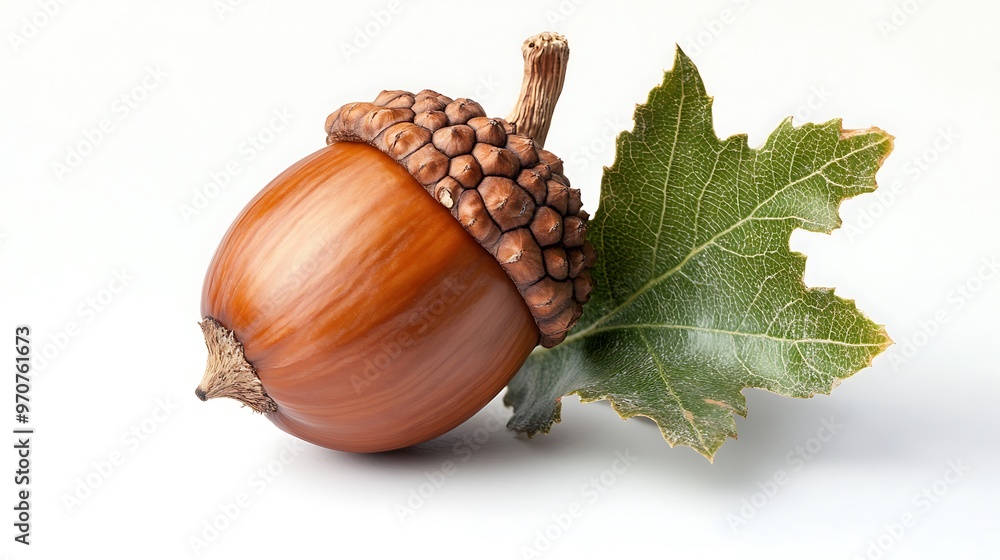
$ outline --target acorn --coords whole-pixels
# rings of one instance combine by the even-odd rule
[[[344,451],[373,452],[405,447],[438,437],[471,417],[503,389],[537,345],[550,348],[560,343],[578,319],[590,293],[594,251],[586,239],[588,215],[563,172],[562,161],[542,147],[564,78],[569,49],[563,36],[545,32],[524,41],[525,76],[517,106],[508,118],[489,118],[475,100],[447,97],[433,91],[384,91],[369,103],[350,103],[333,112],[326,121],[327,146],[298,162],[270,182],[244,209],[226,233],[209,266],[203,288],[200,323],[208,351],[207,370],[195,393],[201,399],[230,397],[263,414],[284,431],[315,444]]]

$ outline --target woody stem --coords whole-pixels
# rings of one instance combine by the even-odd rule
[[[563,36],[552,32],[543,32],[525,40],[521,47],[524,60],[524,75],[518,101],[506,121],[515,125],[515,132],[533,139],[537,147],[541,148],[546,140],[555,106],[563,87],[569,55],[568,43]]]

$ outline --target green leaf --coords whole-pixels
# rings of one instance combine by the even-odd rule
[[[840,226],[839,205],[844,199],[876,189],[875,173],[892,148],[892,137],[879,129],[842,130],[840,120],[794,127],[790,118],[781,123],[760,149],[749,149],[745,134],[719,140],[713,129],[710,98],[692,61],[678,49],[674,68],[635,111],[635,129],[619,135],[615,164],[603,174],[600,208],[591,222],[589,236],[600,259],[592,272],[596,287],[581,319],[564,343],[551,350],[537,349],[509,386],[504,402],[515,409],[508,427],[529,434],[548,431],[560,418],[560,397],[575,393],[585,402],[607,398],[623,418],[641,415],[655,420],[668,443],[691,446],[710,460],[727,437],[736,437],[734,414],[747,415],[743,388],[761,388],[796,398],[828,392],[843,379],[865,367],[892,342],[884,330],[828,288],[807,288],[803,281],[805,256],[790,251],[788,238],[795,228],[827,233]]]

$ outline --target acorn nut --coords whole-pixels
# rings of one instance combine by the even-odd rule
[[[199,398],[231,397],[264,414],[282,430],[318,445],[346,451],[371,452],[400,448],[436,438],[472,416],[502,390],[538,344],[550,348],[560,343],[581,314],[592,288],[593,249],[586,240],[587,220],[578,190],[569,187],[560,159],[543,147],[554,105],[562,88],[568,51],[564,37],[545,32],[524,41],[525,77],[518,104],[507,119],[489,117],[477,102],[464,98],[453,99],[432,91],[383,90],[371,103],[347,103],[326,120],[327,146],[300,161],[271,181],[244,209],[226,233],[211,262],[203,285],[201,325],[209,354],[205,375],[196,392]]]

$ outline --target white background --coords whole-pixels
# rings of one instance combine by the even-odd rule
[[[998,340],[1000,276],[982,263],[999,258],[1000,191],[996,177],[1000,51],[996,2],[898,0],[819,2],[788,0],[673,2],[407,2],[389,15],[386,1],[341,3],[244,1],[228,12],[209,0],[162,3],[14,1],[0,7],[0,309],[11,363],[14,325],[31,325],[36,357],[47,347],[51,358],[33,374],[32,546],[13,544],[14,454],[3,453],[3,551],[11,558],[261,558],[504,558],[543,557],[987,558],[996,550]],[[898,344],[829,396],[796,401],[748,389],[749,416],[711,464],[688,448],[669,448],[651,422],[622,422],[608,406],[565,399],[562,424],[531,442],[496,427],[510,414],[497,399],[475,418],[439,440],[404,451],[363,457],[302,444],[234,402],[200,402],[192,395],[206,359],[198,315],[202,279],[215,246],[244,204],[277,173],[324,144],[323,119],[348,101],[372,99],[382,89],[432,90],[479,99],[490,114],[506,116],[520,85],[522,39],[547,28],[566,34],[573,49],[567,82],[546,147],[565,158],[567,173],[594,211],[602,167],[613,161],[612,139],[672,63],[676,42],[694,59],[714,100],[716,130],[721,137],[744,131],[757,146],[785,115],[818,122],[841,116],[849,129],[877,125],[896,136],[896,149],[879,174],[881,195],[865,195],[842,205],[844,227],[830,236],[796,232],[791,246],[808,254],[807,284],[833,287],[886,327]],[[3,425],[13,428],[13,374],[4,376]],[[222,190],[207,187],[232,161],[240,166]],[[458,466],[437,488],[428,483],[449,460]],[[636,458],[616,475],[610,471],[619,452]],[[201,201],[196,215],[185,218],[181,207]],[[474,450],[462,439],[477,437],[486,442]],[[819,431],[832,418],[837,435]],[[262,145],[250,158],[249,136]],[[103,120],[109,131],[90,141]],[[577,512],[564,529],[556,521]]]

